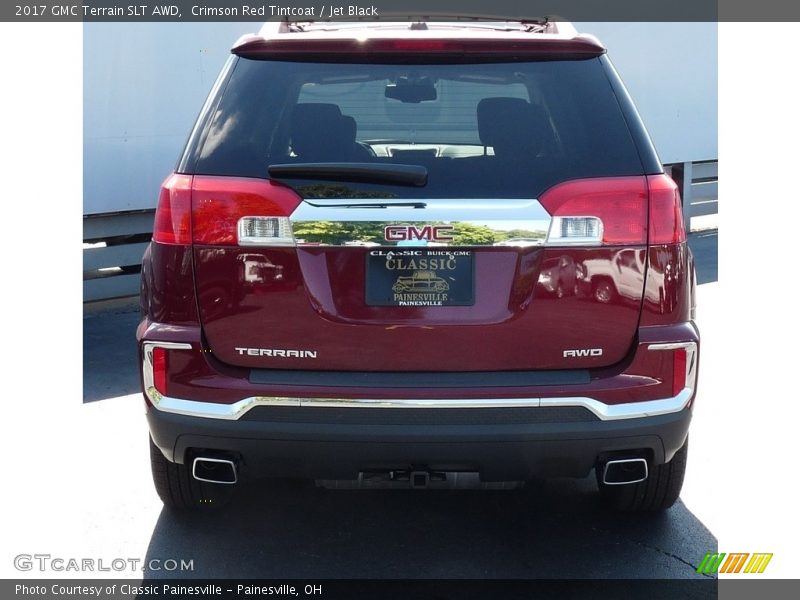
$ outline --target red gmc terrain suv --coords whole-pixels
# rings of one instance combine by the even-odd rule
[[[211,92],[174,171],[161,188],[152,241],[142,263],[142,321],[137,331],[156,489],[166,505],[187,508],[224,503],[237,481],[265,477],[298,477],[351,486],[455,487],[467,481],[481,488],[551,476],[586,477],[594,468],[602,497],[620,509],[657,510],[671,506],[679,495],[687,461],[687,436],[696,388],[699,340],[694,315],[694,274],[676,186],[666,175],[635,109],[600,42],[565,23],[455,20],[451,22],[275,23],[239,40]]]

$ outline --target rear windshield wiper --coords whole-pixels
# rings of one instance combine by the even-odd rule
[[[428,173],[425,167],[417,165],[393,164],[316,162],[314,163],[301,163],[273,164],[268,167],[268,172],[271,177],[278,179],[307,179],[403,185],[421,187],[427,184]]]

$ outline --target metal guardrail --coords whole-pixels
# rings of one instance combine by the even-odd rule
[[[150,240],[154,219],[154,209],[141,211],[112,213],[83,216],[83,239],[84,243],[83,260],[84,302],[135,295],[139,293],[141,261],[143,254]]]
[[[683,200],[683,209],[686,230],[691,231],[690,223],[692,217],[704,216],[718,213],[718,161],[702,161],[700,162],[687,162],[669,165],[665,165],[666,170],[679,186]]]
[[[151,236],[155,210],[136,211],[84,216],[83,236],[84,240],[83,262],[84,302],[101,300],[135,295],[139,293],[141,259]],[[684,215],[688,232],[691,217],[716,214],[718,209],[717,160],[666,165],[666,170],[677,182],[684,198]]]

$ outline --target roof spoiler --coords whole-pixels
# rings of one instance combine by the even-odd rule
[[[416,62],[425,56],[456,63],[471,60],[495,62],[534,60],[577,60],[593,58],[604,54],[606,50],[595,37],[583,35],[567,39],[560,38],[500,39],[396,38],[381,38],[362,40],[352,38],[310,39],[275,38],[267,39],[260,36],[250,35],[242,37],[232,49],[232,53],[245,58],[267,60],[334,62],[355,60],[368,62],[385,61],[396,63]]]
[[[423,14],[398,11],[383,11],[380,15],[364,17],[343,15],[317,19],[291,19],[287,17],[274,17],[267,20],[257,35],[267,38],[276,35],[321,28],[334,29],[329,26],[339,24],[366,25],[370,23],[384,24],[388,23],[409,22],[410,28],[421,23],[481,23],[485,24],[518,23],[520,30],[530,30],[538,33],[557,34],[573,37],[579,34],[570,21],[558,15],[534,16],[512,15],[494,15],[474,13],[427,12]]]

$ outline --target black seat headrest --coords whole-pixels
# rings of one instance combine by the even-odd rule
[[[477,105],[477,115],[479,135],[482,145],[493,147],[495,156],[507,158],[533,158],[541,151],[547,131],[547,120],[543,110],[523,99],[507,97],[491,97],[482,99]]]
[[[352,151],[356,136],[356,124],[354,119],[342,115],[338,105],[327,103],[302,103],[295,106],[292,118],[292,149],[297,156],[307,161],[328,161],[347,160]]]

